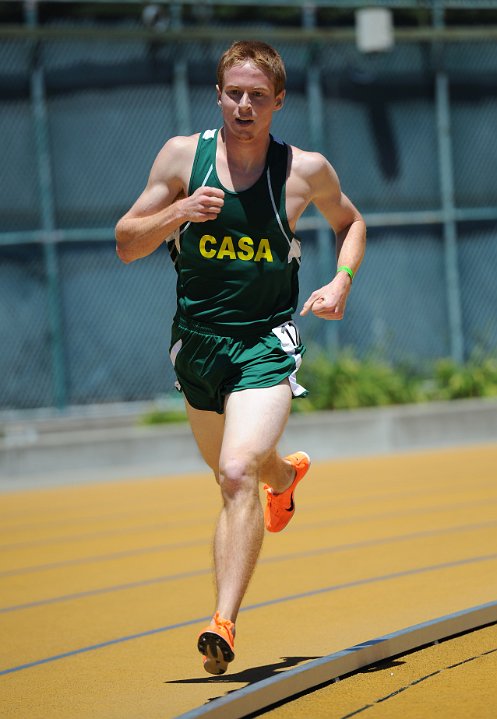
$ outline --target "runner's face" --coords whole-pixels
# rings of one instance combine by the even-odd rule
[[[275,97],[273,82],[267,75],[248,61],[243,64],[234,66],[225,71],[223,89],[217,88],[218,102],[222,110],[224,126],[239,139],[249,140],[258,135],[268,133],[274,112],[280,109],[283,103],[284,91]]]

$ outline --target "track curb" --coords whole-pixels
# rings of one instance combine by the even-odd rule
[[[363,668],[450,637],[497,622],[497,601],[474,607],[406,628],[365,642],[282,672],[276,676],[245,687],[188,712],[177,716],[176,719],[241,719],[255,712],[267,709],[273,705]]]

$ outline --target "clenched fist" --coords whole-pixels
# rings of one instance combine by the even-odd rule
[[[216,219],[220,212],[224,204],[224,191],[220,189],[207,186],[201,186],[191,195],[179,201],[182,203],[182,210],[189,221],[196,223],[203,222]]]

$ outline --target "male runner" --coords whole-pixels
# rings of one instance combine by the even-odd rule
[[[272,115],[284,105],[286,75],[282,59],[272,47],[259,41],[235,42],[219,60],[216,91],[223,121],[222,129],[169,139],[156,158],[145,190],[116,226],[117,254],[126,263],[149,255],[166,241],[177,271],[177,310],[172,328],[171,357],[185,400],[190,424],[201,454],[219,482],[223,503],[215,533],[214,548],[217,606],[211,624],[199,635],[198,644],[207,673],[222,674],[234,657],[234,624],[261,548],[265,523],[267,531],[281,532],[294,514],[294,490],[309,468],[310,459],[304,451],[282,458],[275,449],[287,422],[292,397],[306,394],[295,378],[305,349],[292,318],[297,308],[300,243],[295,234],[296,223],[308,204],[314,203],[336,234],[338,269],[331,281],[311,294],[299,314],[311,312],[326,320],[342,319],[353,279],[365,254],[365,224],[359,212],[342,192],[336,173],[323,155],[288,146],[270,135]],[[257,482],[263,481],[267,500],[263,517]]]

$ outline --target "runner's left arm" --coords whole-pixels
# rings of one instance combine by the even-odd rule
[[[337,267],[346,266],[351,269],[354,275],[358,270],[364,257],[366,243],[366,225],[360,213],[351,201],[342,191],[337,174],[328,161],[321,155],[314,154],[313,161],[315,168],[309,179],[312,193],[312,201],[329,224],[336,236]],[[342,270],[327,284],[313,292],[304,304],[300,314],[304,316],[310,311],[320,318],[332,320],[342,319],[352,282],[350,275]]]

